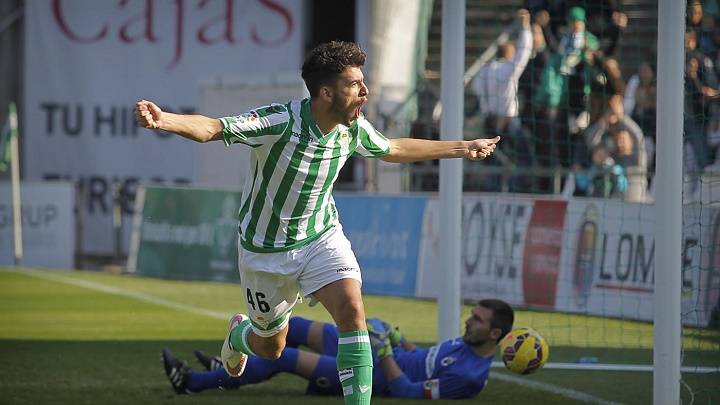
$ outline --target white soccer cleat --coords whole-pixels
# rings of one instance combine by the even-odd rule
[[[242,314],[236,314],[230,319],[228,334],[223,344],[221,352],[221,358],[223,367],[231,377],[240,377],[244,371],[247,362],[248,356],[247,354],[234,350],[230,343],[230,333],[244,321],[249,316]]]

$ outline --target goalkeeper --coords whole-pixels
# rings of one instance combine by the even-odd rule
[[[494,355],[499,342],[512,329],[514,318],[513,309],[504,301],[493,299],[485,299],[478,302],[465,322],[465,332],[462,336],[425,349],[420,348],[403,337],[399,330],[378,318],[367,319],[367,325],[374,353],[373,394],[391,397],[425,399],[461,399],[476,397],[486,385]],[[167,349],[163,349],[163,360],[166,373],[175,391],[179,394],[195,393],[212,388],[235,388],[245,385],[263,382],[281,372],[293,373],[308,380],[307,395],[342,395],[341,379],[345,376],[337,371],[336,358],[338,351],[338,328],[332,324],[314,321],[299,317],[292,317],[290,323],[287,345],[278,360],[268,360],[258,357],[249,357],[249,366],[239,378],[230,377],[224,369],[218,357],[211,357],[199,351],[195,352],[197,359],[209,371],[203,372],[193,371],[184,363],[179,360]],[[302,345],[315,351],[298,350]]]

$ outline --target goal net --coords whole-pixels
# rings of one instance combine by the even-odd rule
[[[683,147],[670,162],[656,159],[660,117],[676,112],[658,110],[658,5],[656,1],[466,1],[466,50],[465,139],[502,135],[499,152],[482,164],[466,163],[463,168],[461,295],[466,302],[489,297],[505,299],[520,310],[516,325],[532,326],[542,332],[550,343],[552,356],[547,368],[556,370],[569,381],[576,381],[579,369],[620,373],[587,378],[616,381],[599,396],[625,403],[650,403],[653,397],[650,373],[659,365],[654,363],[656,303],[656,234],[675,231],[657,217],[657,166],[682,167],[682,207],[678,267],[681,347],[681,403],[720,403],[720,336],[718,320],[720,289],[720,168],[720,106],[718,73],[720,62],[720,9],[715,1],[687,1],[684,77],[673,78],[684,85],[684,94],[676,94],[683,111]],[[439,201],[431,198],[426,211],[421,251],[419,296],[432,290],[438,280],[441,217]],[[430,94],[440,72],[439,54],[434,54],[433,34],[442,20],[440,2],[435,2],[422,90]],[[420,163],[410,168],[409,190],[437,192],[439,167]],[[424,106],[413,128],[428,138],[438,138],[437,122],[427,117],[437,106]],[[530,6],[530,19],[525,25],[517,9]],[[634,393],[629,396],[613,396],[619,390]]]

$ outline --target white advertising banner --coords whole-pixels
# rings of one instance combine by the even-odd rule
[[[119,184],[125,218],[124,241],[128,241],[135,189],[140,183],[198,184],[200,145],[166,133],[147,131],[136,126],[132,112],[137,99],[150,99],[168,111],[187,113],[198,111],[201,83],[220,77],[247,75],[270,82],[275,75],[298,71],[304,53],[302,2],[293,0],[137,0],[115,1],[53,0],[27,2],[25,12],[25,116],[26,155],[24,171],[30,180],[70,180],[82,186],[83,253],[106,254],[114,250],[111,218],[113,184]]]
[[[625,203],[610,200],[585,201],[569,201],[561,272],[555,309],[568,312],[577,312],[652,321],[654,314],[654,283],[656,267],[654,260],[656,227],[662,225],[656,223],[654,205]],[[683,323],[690,325],[706,325],[709,320],[713,304],[717,309],[720,274],[720,255],[718,255],[720,236],[718,210],[687,207],[683,210],[684,240],[682,251],[682,267],[672,270],[682,273],[682,307]]]
[[[515,197],[465,196],[463,202],[461,293],[463,299],[498,298],[519,306],[603,316],[652,321],[654,316],[654,282],[656,267],[654,260],[656,222],[654,205],[630,203],[614,200],[534,200]],[[672,270],[682,274],[682,320],[685,325],[706,326],[718,308],[720,297],[720,210],[687,206],[683,211],[684,235],[682,266]],[[430,199],[425,208],[415,296],[434,299],[441,293],[438,289],[439,281],[445,269],[439,259],[439,205],[437,199]]]
[[[494,297],[503,299],[512,304],[523,304],[522,285],[523,249],[532,210],[533,200],[529,198],[499,197],[463,197],[462,228],[461,293],[463,298]],[[439,277],[443,274],[444,268],[440,261],[439,243],[440,239],[440,223],[439,200],[431,197],[426,205],[423,226],[416,290],[416,295],[420,297],[434,298],[438,296]]]
[[[20,187],[21,207],[21,224],[23,252],[22,266],[35,267],[72,269],[74,264],[75,242],[75,227],[74,214],[75,190],[71,182],[45,182],[43,183],[22,183]],[[13,216],[12,190],[10,182],[0,182],[0,265],[7,266],[15,265]]]

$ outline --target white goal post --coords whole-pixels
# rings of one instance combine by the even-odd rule
[[[677,151],[683,151],[683,119],[684,87],[683,83],[685,54],[684,34],[685,30],[685,1],[660,0],[658,12],[657,136],[656,175],[656,239],[655,259],[656,267],[654,301],[654,346],[653,405],[676,405],[680,403],[681,359],[681,338],[682,334],[681,315],[682,255],[683,228],[682,221],[682,189],[683,169],[682,159],[678,159]]]

